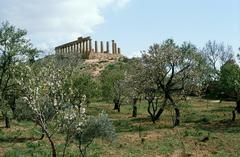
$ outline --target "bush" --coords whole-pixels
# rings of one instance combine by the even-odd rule
[[[77,137],[78,139],[81,136],[81,139],[83,143],[87,143],[94,139],[95,138],[101,138],[106,140],[113,141],[116,136],[115,130],[113,126],[111,121],[109,119],[107,114],[103,112],[101,113],[100,113],[98,117],[96,117],[90,116],[87,120],[84,126],[85,126],[81,135],[78,134]]]
[[[113,126],[106,113],[102,112],[103,113],[100,113],[98,117],[94,117],[90,116],[86,121],[83,128],[80,132],[76,134],[76,138],[78,142],[79,140],[79,146],[81,154],[84,157],[86,154],[86,150],[92,143],[95,138],[101,138],[109,141],[113,141],[115,139],[116,135],[115,130],[113,127]]]

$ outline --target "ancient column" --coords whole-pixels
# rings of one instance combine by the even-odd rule
[[[109,42],[107,40],[106,45],[106,53],[109,53]]]
[[[82,42],[81,40],[79,44],[80,44],[79,54],[80,53],[81,55],[83,47]]]
[[[78,43],[76,42],[74,43],[75,47],[75,53],[77,56],[78,50]]]
[[[85,41],[82,41],[83,47],[82,54],[86,53],[85,52]]]
[[[75,54],[76,51],[76,47],[74,42],[73,44],[73,51]]]
[[[115,54],[114,49],[115,51],[114,45],[115,47],[114,40],[112,40],[112,54]]]
[[[89,52],[89,40],[87,38],[86,43],[86,52]]]
[[[98,43],[99,42],[95,41],[95,53],[98,53]]]
[[[121,54],[121,50],[122,49],[118,48],[118,54]]]
[[[70,45],[70,53],[72,53],[72,48],[73,50],[71,43]]]
[[[72,46],[73,48],[73,53],[75,53],[75,44],[74,42]]]
[[[78,51],[78,44],[77,43],[73,44],[75,45],[75,53],[79,52]]]
[[[72,52],[71,51],[71,48],[69,44],[68,46],[68,53]]]
[[[81,40],[79,44],[80,46],[79,53],[82,53],[82,46],[83,48]]]
[[[79,53],[79,42],[77,40],[76,47],[76,53]]]
[[[114,43],[114,51],[116,55],[117,53],[117,43]]]
[[[89,52],[92,52],[92,39],[90,37],[89,42]]]
[[[103,46],[103,41],[100,42],[101,49],[101,53],[105,52],[104,51]]]

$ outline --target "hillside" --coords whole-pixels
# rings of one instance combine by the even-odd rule
[[[91,59],[89,60],[85,60],[83,63],[84,67],[84,71],[85,71],[90,74],[94,77],[95,77],[99,76],[102,70],[103,70],[110,64],[117,62],[116,60],[103,60],[95,59]]]
[[[120,56],[116,58],[105,58],[104,56],[100,57],[97,59],[82,59],[77,57],[79,56],[75,56],[71,55],[63,58],[59,58],[59,56],[53,55],[51,55],[47,56],[36,61],[43,65],[53,59],[54,59],[58,58],[56,59],[60,62],[71,62],[72,61],[77,63],[75,64],[81,68],[79,70],[85,73],[87,73],[94,77],[96,77],[100,75],[101,71],[105,69],[109,64],[113,64],[119,61],[119,60],[123,60],[125,58],[124,56]],[[64,64],[66,63],[62,63]]]

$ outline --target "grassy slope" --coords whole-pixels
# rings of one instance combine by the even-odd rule
[[[224,102],[220,104],[216,102],[197,99],[196,98],[181,106],[181,126],[172,129],[172,117],[173,113],[172,109],[165,110],[160,120],[154,125],[151,122],[146,111],[147,105],[143,101],[138,107],[138,118],[131,118],[131,106],[122,106],[121,114],[112,110],[113,106],[111,104],[103,103],[93,103],[89,105],[88,112],[95,115],[104,109],[109,115],[112,120],[117,132],[118,137],[113,143],[109,143],[100,139],[95,140],[94,142],[88,150],[88,155],[92,156],[116,157],[120,156],[125,157],[143,156],[141,157],[164,156],[204,156],[225,157],[240,156],[240,117],[237,117],[236,123],[231,123],[231,111],[234,105],[234,102]],[[50,152],[46,139],[39,141],[20,141],[8,140],[17,137],[38,137],[39,135],[38,130],[35,125],[30,122],[13,122],[11,129],[0,129],[0,156],[25,156],[49,156]],[[70,147],[68,151],[71,156],[78,156],[76,147]],[[57,137],[58,144],[57,148],[61,150],[63,137],[59,134]],[[209,140],[205,142],[200,142],[205,136],[209,136]]]

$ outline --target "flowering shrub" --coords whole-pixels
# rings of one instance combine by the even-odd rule
[[[47,138],[51,146],[52,152],[52,156],[55,157],[57,155],[55,146],[54,135],[57,133],[61,133],[65,136],[65,141],[62,156],[65,156],[67,147],[71,144],[73,144],[72,140],[79,140],[79,149],[82,156],[85,156],[87,147],[91,144],[95,137],[101,137],[106,139],[111,140],[115,137],[115,132],[110,121],[105,113],[101,113],[98,118],[90,117],[86,115],[86,107],[87,97],[84,92],[87,89],[83,90],[81,89],[82,85],[76,77],[72,80],[71,66],[59,66],[53,61],[45,65],[40,68],[34,65],[31,67],[26,67],[27,79],[22,81],[24,85],[25,97],[23,97],[24,101],[28,104],[28,108],[30,108],[32,117],[30,118],[34,121],[41,127],[43,133]]]
[[[52,151],[52,156],[56,156],[56,151],[55,144],[53,140],[53,136],[56,132],[64,130],[64,133],[67,129],[67,136],[74,134],[77,130],[81,130],[81,127],[84,122],[85,118],[85,111],[84,104],[86,99],[86,95],[78,95],[78,93],[73,91],[73,84],[68,81],[70,75],[67,70],[61,67],[59,68],[54,62],[50,62],[50,63],[40,68],[32,66],[33,67],[28,67],[28,79],[25,80],[25,95],[24,99],[31,109],[33,114],[32,120],[33,120],[42,128],[43,132],[47,137],[51,145]],[[66,147],[68,143],[69,136],[66,140]]]

